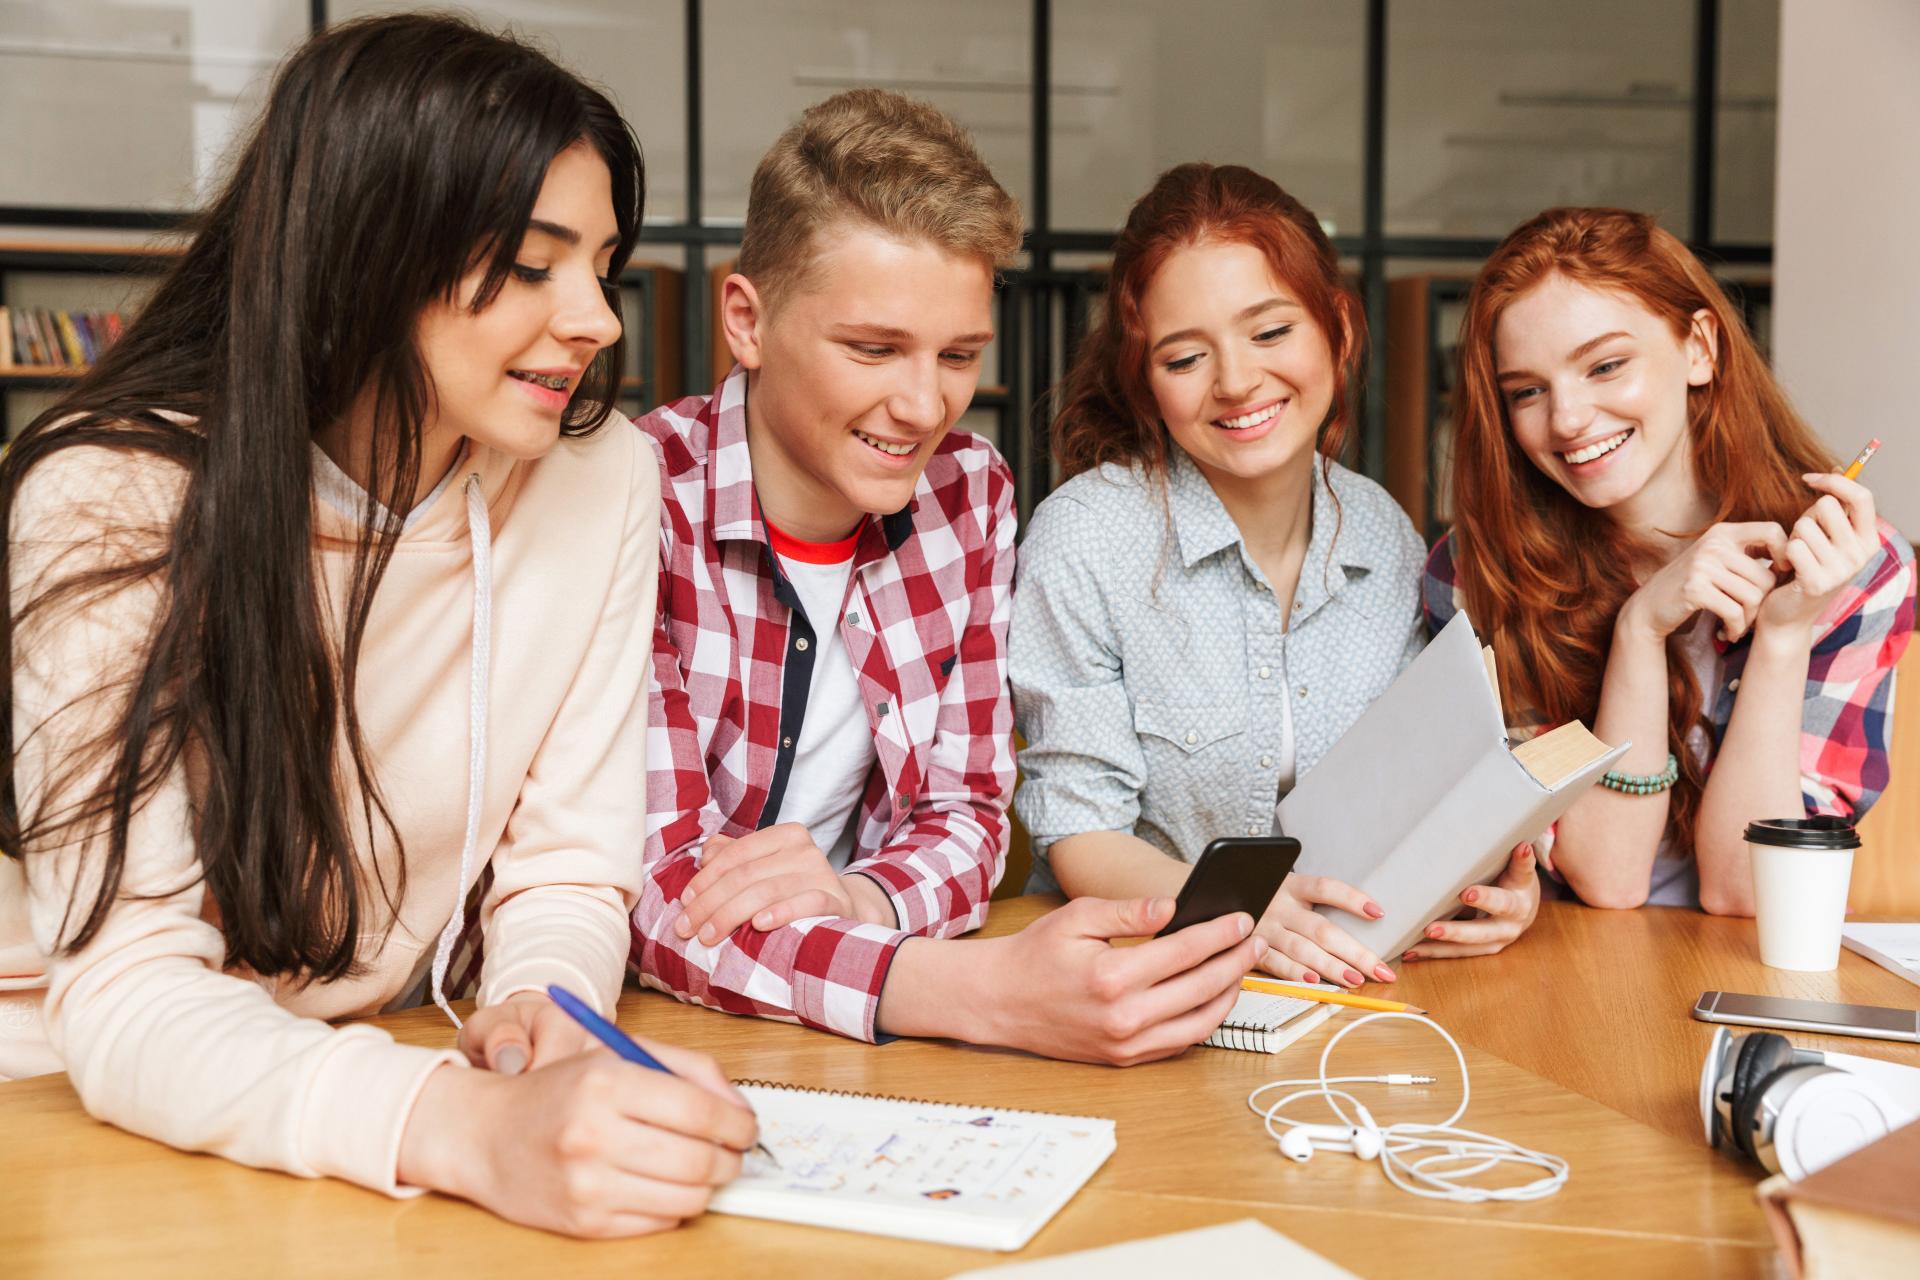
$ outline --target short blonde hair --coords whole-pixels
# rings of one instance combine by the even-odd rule
[[[993,176],[965,130],[947,114],[926,103],[890,91],[864,88],[842,92],[807,109],[762,158],[753,176],[737,268],[770,304],[802,276],[811,262],[816,232],[834,220],[851,219],[898,237],[925,240],[949,252],[981,258],[996,268],[1008,265],[1019,249],[1022,231],[1018,205]]]

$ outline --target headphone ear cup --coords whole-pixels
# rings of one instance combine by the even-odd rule
[[[1731,1105],[1731,1140],[1737,1151],[1757,1160],[1755,1128],[1760,1105],[1768,1082],[1781,1071],[1794,1065],[1793,1046],[1783,1035],[1762,1032],[1747,1036],[1740,1047],[1733,1073]]]

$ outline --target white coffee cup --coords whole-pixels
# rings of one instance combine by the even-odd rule
[[[1761,960],[1768,967],[1802,971],[1831,971],[1837,967],[1854,851],[1860,846],[1859,836],[1847,821],[1833,816],[1804,819],[1755,821],[1747,826]]]

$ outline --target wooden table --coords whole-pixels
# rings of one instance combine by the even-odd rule
[[[1366,989],[1428,1008],[1457,1038],[1686,1142],[1704,1142],[1694,1088],[1715,1027],[1692,1019],[1689,1012],[1702,992],[1714,990],[1911,1009],[1920,1008],[1920,989],[1844,948],[1835,972],[1802,973],[1766,968],[1759,959],[1754,922],[1662,907],[1612,913],[1556,901],[1546,904],[1526,938],[1503,954],[1473,960],[1402,964],[1394,987]],[[1920,1066],[1920,1045],[1793,1032],[1795,1044]]]
[[[1466,1045],[1474,1083],[1469,1125],[1570,1158],[1573,1178],[1561,1195],[1531,1204],[1455,1206],[1398,1193],[1373,1165],[1330,1151],[1299,1167],[1278,1156],[1243,1103],[1248,1089],[1275,1076],[1308,1074],[1339,1018],[1279,1057],[1194,1049],[1177,1060],[1123,1070],[1046,1062],[1027,1055],[922,1041],[871,1047],[795,1027],[732,1018],[638,992],[622,1000],[621,1023],[713,1053],[734,1077],[1106,1116],[1119,1124],[1119,1151],[1020,1258],[1252,1216],[1364,1276],[1588,1277],[1627,1275],[1748,1276],[1776,1274],[1777,1260],[1752,1198],[1753,1172],[1705,1149],[1690,1116],[1708,1029],[1685,1016],[1701,988],[1817,995],[1914,1007],[1919,991],[1846,954],[1836,975],[1784,975],[1758,967],[1748,925],[1657,909],[1619,915],[1548,903],[1535,930],[1509,957],[1412,965],[1399,987],[1432,1010]],[[175,1152],[86,1119],[63,1076],[0,1085],[0,1178],[10,1209],[0,1216],[0,1275],[246,1275],[675,1275],[776,1268],[781,1277],[942,1275],[1002,1260],[998,1255],[710,1215],[677,1232],[635,1241],[588,1245],[508,1225],[473,1207],[434,1196],[398,1203],[340,1183],[296,1179]],[[1441,1117],[1454,1103],[1445,1045],[1415,1027],[1370,1027],[1342,1044],[1337,1061],[1366,1062],[1366,1073],[1427,1070],[1443,1079],[1433,1090],[1370,1088],[1391,1118]],[[379,1020],[403,1041],[449,1044],[452,1031],[433,1009],[419,1009]],[[997,903],[989,932],[1011,932],[1050,905],[1043,898]],[[1840,1048],[1914,1062],[1920,1051],[1848,1039]]]

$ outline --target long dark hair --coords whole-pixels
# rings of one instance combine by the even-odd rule
[[[353,974],[366,903],[354,837],[400,836],[377,788],[355,707],[356,668],[372,602],[420,479],[421,435],[435,392],[412,335],[423,308],[454,299],[463,276],[484,269],[471,310],[484,310],[507,280],[551,160],[584,140],[609,166],[619,238],[612,275],[624,266],[638,233],[645,183],[639,144],[608,98],[530,47],[443,15],[405,15],[340,24],[299,48],[278,72],[266,110],[223,190],[196,219],[193,243],[120,341],[61,402],[27,426],[0,465],[0,521],[10,529],[22,485],[34,466],[63,449],[99,445],[174,466],[184,479],[179,513],[150,554],[67,576],[19,606],[0,629],[0,652],[13,672],[22,623],[49,606],[153,582],[163,585],[145,653],[112,693],[125,701],[107,730],[67,761],[33,813],[21,813],[11,680],[0,684],[7,767],[0,789],[0,849],[17,858],[42,845],[108,836],[95,895],[76,929],[72,902],[60,945],[78,950],[97,934],[121,886],[131,820],[169,773],[192,760],[196,856],[226,937],[228,963],[305,982]],[[311,440],[365,394],[373,409],[373,475],[337,634],[327,621],[313,553]],[[617,342],[589,369],[562,423],[567,435],[589,434],[608,418],[623,363]],[[397,911],[406,876],[374,872],[381,894]],[[14,600],[14,553],[0,555],[0,590]],[[355,777],[341,777],[340,733]]]

